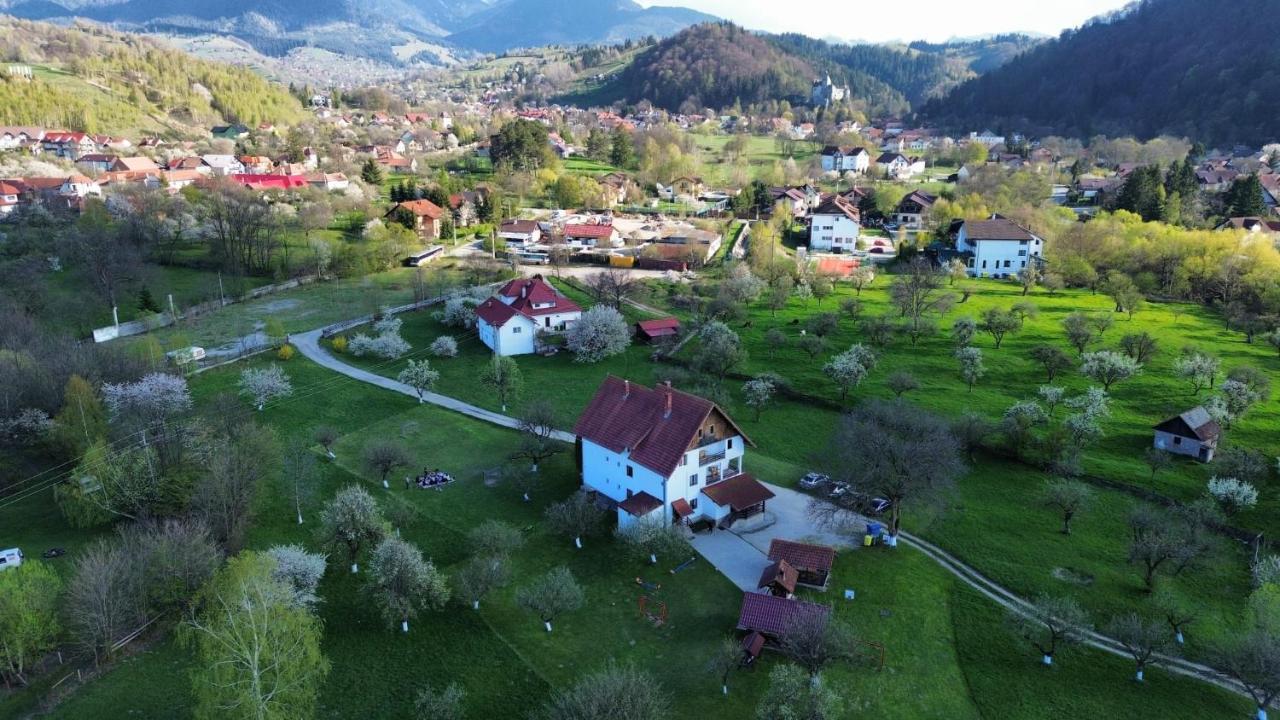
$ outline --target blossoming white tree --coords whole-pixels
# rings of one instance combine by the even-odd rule
[[[593,363],[623,352],[629,347],[631,338],[630,329],[620,312],[612,307],[600,305],[585,311],[579,320],[569,327],[566,337],[566,345],[575,355],[576,362]]]
[[[290,380],[285,372],[277,365],[273,364],[266,368],[246,368],[241,374],[239,385],[241,394],[249,396],[255,406],[259,411],[263,410],[266,404],[278,399],[290,396],[293,390]]]

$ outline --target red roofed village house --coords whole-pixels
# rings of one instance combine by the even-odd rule
[[[751,442],[724,411],[711,401],[661,385],[651,388],[609,375],[580,417],[574,430],[580,441],[583,484],[616,505],[620,528],[643,519],[665,523],[707,520],[725,528],[736,520],[761,513],[774,494],[743,470],[744,450]]]
[[[439,239],[441,228],[441,220],[444,215],[444,210],[429,200],[422,199],[399,202],[387,212],[386,217],[398,219],[402,214],[407,213],[412,216],[415,230],[421,240]]]
[[[495,296],[483,302],[476,310],[478,337],[497,354],[505,356],[535,353],[537,349],[537,334],[562,332],[581,318],[581,308],[561,294],[540,276],[512,280],[501,288]]]

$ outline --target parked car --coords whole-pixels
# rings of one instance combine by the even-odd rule
[[[848,502],[855,510],[861,514],[869,516],[878,516],[883,514],[887,510],[890,505],[889,501],[883,498],[870,496],[859,492],[854,492],[847,497]]]
[[[847,483],[837,482],[833,484],[829,493],[831,497],[840,497],[844,495],[849,491],[849,487]]]
[[[810,472],[801,478],[799,484],[801,488],[808,489],[813,489],[819,486],[830,482],[830,477],[824,474],[814,472]]]
[[[22,552],[19,548],[9,548],[11,549],[0,550],[0,571],[19,566],[23,563],[24,556]]]

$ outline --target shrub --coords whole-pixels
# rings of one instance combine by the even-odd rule
[[[277,352],[277,358],[282,361],[289,361],[296,353],[294,347],[290,344],[287,343],[282,345]]]
[[[334,351],[338,353],[345,353],[348,346],[348,339],[344,336],[337,336],[331,340],[331,346]]]
[[[457,356],[458,352],[458,345],[456,340],[451,336],[444,335],[435,339],[430,346],[430,351],[434,356],[442,358],[452,358]]]

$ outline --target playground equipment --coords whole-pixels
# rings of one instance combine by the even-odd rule
[[[636,576],[635,580],[636,584],[642,586],[646,591],[655,592],[661,589],[661,584],[648,582]]]
[[[694,563],[696,557],[690,557],[690,558],[674,568],[670,571],[673,575],[678,573],[686,569]]]
[[[667,620],[668,610],[667,603],[664,601],[651,599],[648,595],[641,595],[639,599],[639,608],[642,617],[653,623],[655,627],[660,627],[665,624]]]

